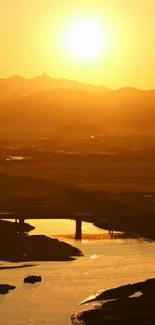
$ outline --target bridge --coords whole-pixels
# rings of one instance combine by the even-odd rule
[[[75,237],[74,235],[75,240],[81,240],[82,238],[82,222],[86,222],[93,223],[99,219],[91,214],[93,213],[85,212],[79,212],[72,216],[64,215],[63,216],[61,215],[54,216],[48,215],[45,216],[37,214],[38,215],[33,215],[31,214],[27,215],[15,213],[7,212],[1,212],[0,215],[0,219],[7,220],[15,220],[16,224],[17,223],[19,222],[22,226],[26,220],[49,220],[75,220]],[[104,219],[105,222],[107,222],[107,219]]]

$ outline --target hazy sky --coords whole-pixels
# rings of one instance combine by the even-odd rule
[[[155,0],[71,0],[0,0],[0,77],[7,77],[14,74],[18,74],[28,78],[45,72],[52,77],[74,79],[97,84],[103,84],[109,87],[114,88],[125,86],[133,86],[141,88],[155,88]],[[67,27],[69,22],[82,17],[87,17],[101,21],[110,37],[110,46],[100,60],[92,63],[88,62],[79,63],[69,57],[62,45],[62,40],[61,36]]]

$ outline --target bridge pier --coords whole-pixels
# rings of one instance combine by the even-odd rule
[[[25,220],[23,219],[25,218],[20,218],[19,220],[19,224],[23,225]]]
[[[75,240],[82,240],[82,222],[79,218],[78,220],[77,218],[76,223],[75,238]]]
[[[113,234],[113,230],[109,230],[109,234],[111,235],[111,239],[115,238],[114,237]]]

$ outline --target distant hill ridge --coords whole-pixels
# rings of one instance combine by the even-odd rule
[[[0,95],[1,99],[14,94],[14,93],[18,93],[24,95],[28,95],[28,94],[42,90],[63,89],[61,88],[68,89],[79,89],[84,90],[90,92],[97,92],[95,93],[102,92],[110,90],[109,89],[103,86],[96,86],[89,84],[82,83],[74,80],[61,79],[57,79],[51,78],[46,74],[42,74],[31,79],[25,79],[17,75],[11,76],[12,77],[6,79],[2,78],[0,78]]]
[[[131,87],[127,87],[119,88],[115,90],[113,90],[103,85],[100,85],[96,86],[92,84],[89,84],[81,82],[75,80],[71,80],[62,78],[52,78],[48,75],[44,73],[42,75],[34,76],[36,77],[27,79],[23,77],[16,75],[14,75],[8,78],[0,78],[0,91],[3,86],[7,91],[7,87],[12,87],[12,90],[25,87],[29,85],[29,87],[34,87],[35,90],[52,89],[57,88],[62,89],[60,88],[79,89],[83,89],[87,91],[101,93],[105,91],[117,91],[115,92],[123,91],[146,92],[152,91],[152,89],[150,90],[142,90],[137,88]]]
[[[128,87],[116,90],[111,90],[104,86],[96,86],[75,81],[63,79],[51,79],[48,75],[44,74],[31,79],[25,79],[19,76],[15,75],[7,79],[0,79],[0,128],[22,129],[29,130],[39,129],[41,131],[45,130],[50,130],[57,125],[70,125],[74,124],[85,125],[96,125],[101,131],[105,130],[108,132],[125,132],[129,134],[133,133],[148,134],[155,134],[155,90],[140,90],[132,87]]]

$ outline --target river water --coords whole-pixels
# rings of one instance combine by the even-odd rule
[[[0,296],[0,322],[4,325],[26,325],[30,324],[35,325],[71,325],[70,316],[81,307],[77,307],[78,303],[90,295],[102,289],[107,289],[116,286],[131,283],[153,277],[155,273],[155,243],[151,243],[134,240],[85,240],[80,243],[75,243],[73,239],[69,241],[74,245],[78,245],[85,255],[72,262],[42,262],[37,266],[27,269],[0,270],[1,279],[0,282],[16,285],[16,289],[5,296]],[[70,234],[74,232],[74,223],[67,220],[65,224],[55,221],[42,222],[35,222],[37,228],[33,233],[44,233],[50,235],[58,233],[63,235],[68,233]],[[23,285],[23,278],[31,273],[35,273],[41,275],[43,280],[40,284],[30,285]],[[100,234],[101,231],[88,224],[84,223],[83,228],[84,233]]]

